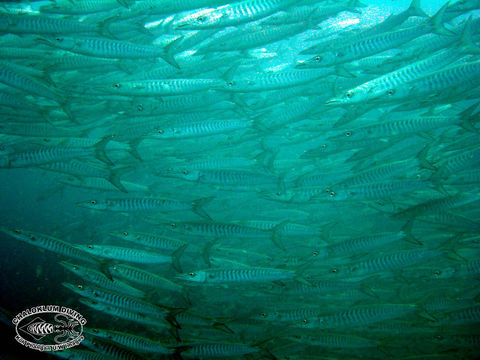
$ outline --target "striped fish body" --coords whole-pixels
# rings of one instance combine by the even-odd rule
[[[340,243],[331,245],[323,249],[328,253],[329,257],[331,256],[338,256],[353,253],[367,249],[370,249],[378,247],[394,242],[401,240],[405,236],[401,231],[396,233],[388,233],[373,235],[350,239]]]
[[[242,77],[234,77],[230,79],[227,79],[226,84],[223,89],[224,91],[233,92],[249,92],[270,90],[286,88],[293,86],[302,85],[327,76],[333,73],[333,69],[328,68],[323,69],[301,70],[287,70],[279,72],[274,72],[270,74],[262,73],[255,74]]]
[[[113,199],[91,200],[77,204],[80,206],[98,210],[117,212],[153,211],[151,210],[166,211],[171,211],[192,210],[192,203],[166,199],[146,198],[125,198],[123,199]]]
[[[152,273],[133,266],[122,264],[115,264],[109,269],[114,277],[119,277],[125,280],[127,280],[136,284],[178,292],[182,292],[182,287],[179,285],[169,280]]]
[[[179,29],[189,29],[198,30],[210,28],[219,28],[236,25],[262,18],[275,12],[282,8],[292,4],[293,0],[245,0],[214,9],[208,9],[190,14],[176,21],[173,25]]]
[[[202,270],[185,274],[179,276],[179,278],[192,282],[211,283],[234,283],[257,282],[263,282],[280,280],[293,279],[295,276],[295,272],[289,270],[270,268],[246,268],[244,269],[216,269]]]
[[[94,256],[97,256],[103,258],[129,262],[149,264],[149,263],[156,264],[162,264],[169,263],[173,260],[171,256],[153,252],[151,250],[147,250],[105,245],[76,245],[75,247],[88,253]]]
[[[399,318],[415,312],[417,308],[415,305],[405,304],[383,304],[361,307],[355,307],[348,310],[329,315],[321,316],[311,323],[303,325],[304,327],[311,328],[331,328],[355,326],[359,326],[376,323],[387,320]]]
[[[40,96],[59,102],[62,98],[55,88],[51,88],[45,85],[39,81],[29,76],[19,72],[14,68],[3,63],[0,63],[0,82],[10,86],[14,87],[27,93],[28,94],[32,94]]]
[[[88,281],[95,285],[105,289],[115,291],[123,294],[132,296],[137,297],[142,297],[145,295],[143,291],[137,289],[131,286],[126,283],[118,281],[113,282],[109,279],[102,273],[94,269],[79,265],[69,263],[65,262],[59,262],[63,267],[68,270],[80,277],[84,280]]]
[[[90,257],[88,253],[79,249],[74,245],[72,245],[61,240],[50,236],[29,231],[16,229],[10,229],[3,227],[0,230],[6,234],[16,239],[51,252],[63,257],[70,259],[78,259],[94,262],[93,258]]]
[[[130,96],[164,96],[179,95],[197,92],[207,90],[221,89],[225,83],[219,79],[159,79],[157,80],[142,80],[118,82],[106,87],[100,86],[95,88],[100,91],[112,94],[116,94]]]
[[[0,15],[0,33],[29,34],[56,34],[79,33],[96,33],[97,28],[94,24],[90,24],[87,22],[82,22],[66,19],[49,17],[36,15],[20,14],[8,14],[3,11]]]
[[[251,121],[242,119],[223,120],[207,120],[209,119],[201,121],[175,124],[166,124],[156,129],[156,132],[151,135],[151,137],[161,139],[191,138],[231,132],[236,130],[249,128],[252,124]]]
[[[398,195],[417,190],[428,189],[433,187],[433,183],[427,181],[415,180],[404,181],[399,181],[387,183],[383,183],[365,184],[357,186],[352,186],[348,188],[341,188],[336,191],[332,191],[328,194],[330,199],[337,200],[367,200],[387,198],[394,195]]]
[[[102,288],[90,285],[74,285],[63,283],[64,286],[73,291],[92,300],[104,303],[116,307],[127,309],[130,311],[134,311],[149,316],[155,316],[163,319],[166,314],[166,312],[160,308],[148,302],[116,292],[103,289]]]
[[[174,59],[167,52],[163,47],[148,45],[137,44],[125,41],[121,41],[93,38],[74,38],[58,37],[56,38],[48,38],[40,40],[51,46],[68,51],[73,53],[102,58],[113,59],[144,59],[161,58],[173,66],[178,67]]]
[[[134,351],[138,351],[144,353],[167,354],[172,354],[174,351],[167,349],[164,345],[159,342],[140,336],[113,330],[95,329],[85,329],[84,331],[89,334],[100,338],[109,340],[115,343]]]
[[[219,358],[239,356],[245,355],[257,352],[259,351],[258,348],[252,347],[244,344],[224,343],[206,343],[202,344],[189,344],[181,345],[177,347],[180,351],[182,357],[187,358]]]
[[[378,345],[376,341],[370,339],[357,336],[348,335],[332,334],[322,334],[318,336],[308,336],[304,335],[292,336],[287,337],[289,340],[306,345],[313,346],[320,346],[328,348],[342,348],[355,349],[370,348],[375,347]]]
[[[154,234],[146,233],[135,232],[125,231],[119,231],[110,233],[111,236],[133,243],[161,250],[168,250],[173,251],[187,244],[185,242],[175,238],[167,237]]]
[[[102,312],[106,314],[118,317],[124,320],[131,321],[136,323],[150,326],[154,329],[164,329],[170,326],[167,322],[163,321],[163,317],[161,318],[142,313],[135,311],[130,310],[126,308],[115,306],[102,302],[97,301],[87,298],[80,298],[79,301],[83,304],[91,308]]]
[[[241,239],[244,238],[249,239],[262,238],[266,239],[271,237],[270,233],[257,228],[238,225],[234,224],[212,223],[181,223],[177,224],[172,224],[169,226],[170,230],[176,232],[187,235],[191,235],[212,238],[237,238]]]

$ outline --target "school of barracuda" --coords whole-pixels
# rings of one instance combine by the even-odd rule
[[[480,229],[479,56],[480,0],[449,1],[433,14],[425,14],[420,0],[413,0],[408,9],[375,18],[376,10],[359,1],[299,0],[61,0],[4,3],[0,11],[0,46],[1,177],[16,177],[19,171],[30,168],[32,177],[52,179],[42,199],[27,199],[30,207],[47,208],[49,195],[62,191],[61,202],[83,215],[73,218],[68,211],[58,220],[78,224],[76,233],[44,232],[20,222],[4,221],[0,228],[6,240],[23,242],[56,255],[58,274],[76,274],[76,283],[58,278],[88,322],[81,346],[50,354],[65,359],[203,359],[222,358],[275,359],[472,359],[480,357],[479,235]]]

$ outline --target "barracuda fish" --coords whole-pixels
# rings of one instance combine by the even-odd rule
[[[178,95],[192,93],[207,90],[221,89],[225,83],[221,80],[217,79],[161,79],[157,80],[144,80],[121,82],[117,82],[108,87],[95,86],[95,88],[102,92],[122,95],[135,96],[161,96]]]
[[[241,119],[225,120],[221,119],[221,120],[208,119],[196,122],[190,122],[167,124],[157,127],[155,133],[151,135],[153,138],[160,139],[192,138],[217,134],[226,133],[242,129],[249,129],[252,125],[252,121]]]
[[[407,180],[403,181],[396,181],[388,183],[384,183],[362,184],[344,188],[342,187],[328,191],[324,191],[324,193],[329,199],[338,201],[353,200],[368,200],[386,198],[394,195],[398,195],[418,190],[432,189],[434,186],[433,182],[418,180]]]
[[[105,147],[109,140],[108,138],[105,138],[96,143],[93,148],[85,147],[78,147],[70,146],[66,147],[56,146],[44,146],[33,150],[10,153],[6,155],[6,167],[11,168],[18,168],[43,165],[78,158],[86,158],[94,156],[94,157],[108,165],[114,165],[107,157],[105,153]]]
[[[84,296],[97,302],[101,302],[119,308],[129,309],[128,310],[149,316],[163,318],[167,313],[166,311],[157,306],[145,301],[116,292],[91,285],[80,285],[82,284],[75,285],[68,283],[62,283],[63,286],[72,291],[82,296]]]
[[[213,198],[198,199],[190,202],[168,199],[144,198],[118,198],[116,199],[108,199],[90,200],[77,203],[77,205],[86,208],[103,211],[118,212],[125,212],[150,211],[171,212],[184,211],[188,210],[192,211],[201,217],[211,220],[210,216],[205,211],[202,207],[209,203]]]
[[[57,0],[52,3],[40,6],[40,12],[47,14],[60,14],[79,15],[95,13],[114,10],[117,9],[119,4],[128,7],[134,3],[134,1],[128,0],[104,0],[100,1],[96,0],[83,0],[72,2],[65,0],[58,1]]]
[[[73,264],[62,260],[59,264],[66,269],[79,276],[79,277],[105,289],[119,292],[123,294],[141,298],[145,296],[144,292],[131,286],[126,283],[118,281],[113,282],[109,279],[101,272],[91,268],[80,265]]]
[[[161,47],[149,45],[144,45],[120,41],[94,38],[79,38],[57,37],[55,38],[38,38],[37,40],[52,47],[65,50],[74,53],[102,58],[117,59],[130,59],[161,58],[174,67],[179,68],[172,54],[169,52],[168,47]]]
[[[183,344],[175,346],[176,350],[180,353],[182,357],[189,358],[215,358],[236,357],[259,352],[258,348],[239,343],[192,343],[190,344]]]
[[[89,33],[95,34],[99,30],[95,24],[90,24],[87,22],[73,21],[73,20],[34,15],[22,14],[12,14],[1,12],[0,15],[0,33],[31,34],[54,34]]]
[[[90,262],[95,262],[94,258],[90,257],[88,253],[79,249],[74,245],[48,235],[32,232],[27,230],[15,229],[4,227],[0,227],[0,231],[16,239],[51,252],[63,257]]]
[[[169,250],[174,251],[182,247],[187,244],[186,242],[172,237],[168,237],[161,235],[146,233],[127,231],[116,231],[109,234],[114,237],[120,239],[133,243],[161,250]]]
[[[168,322],[164,321],[162,317],[151,316],[147,314],[141,313],[137,311],[132,311],[121,307],[115,306],[92,299],[88,298],[80,298],[79,302],[85,305],[94,309],[113,316],[118,317],[121,319],[131,321],[135,323],[142,324],[150,326],[154,329],[162,331],[169,328],[170,324]]]
[[[353,326],[358,326],[375,323],[387,320],[399,318],[414,313],[418,308],[418,306],[413,304],[380,304],[382,305],[360,306],[344,311],[328,315],[320,316],[310,322],[304,323],[303,321],[297,325],[298,327],[311,328],[324,328],[322,329],[339,328]]]
[[[334,70],[329,68],[324,69],[288,70],[278,72],[266,73],[256,73],[251,75],[239,76],[226,75],[226,84],[223,89],[224,91],[233,92],[248,92],[261,91],[286,88],[288,87],[302,85],[326,77],[334,72]]]
[[[378,346],[378,342],[370,339],[358,336],[345,335],[337,334],[323,334],[319,336],[298,335],[288,336],[286,337],[288,340],[310,346],[319,346],[329,348],[351,348],[355,349],[370,348]]]
[[[112,259],[121,261],[132,262],[160,264],[170,263],[172,260],[171,256],[153,252],[149,250],[142,250],[138,249],[114,246],[106,245],[75,245],[75,247],[94,256],[108,259]]]
[[[129,265],[121,264],[115,264],[109,268],[111,274],[115,277],[117,276],[121,278],[132,282],[136,284],[156,288],[177,292],[182,292],[183,290],[182,286],[175,283],[165,278],[159,276],[155,274]]]
[[[215,284],[222,283],[238,283],[259,282],[263,282],[281,280],[292,279],[296,277],[295,271],[282,269],[270,268],[248,268],[246,269],[214,269],[200,270],[193,272],[178,275],[177,278],[190,282],[211,283]]]
[[[163,354],[167,355],[169,354],[173,354],[174,351],[169,349],[163,344],[157,341],[144,337],[123,332],[96,328],[90,329],[86,328],[84,330],[86,333],[99,338],[108,340],[134,351],[138,351],[142,353],[146,353]]]
[[[219,28],[236,25],[256,20],[269,15],[283,8],[290,6],[294,2],[291,0],[246,0],[216,8],[208,8],[191,13],[184,16],[174,22],[174,27],[178,29],[196,29]]]

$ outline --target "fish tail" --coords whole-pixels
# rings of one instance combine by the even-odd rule
[[[176,61],[174,57],[174,45],[179,43],[179,42],[183,40],[184,36],[181,36],[171,42],[163,48],[163,53],[160,57],[169,64],[173,66],[178,69],[180,69],[179,65]]]
[[[107,135],[94,145],[95,155],[96,158],[101,161],[110,166],[112,166],[115,164],[107,157],[106,152],[106,146],[111,139],[112,139],[112,135]]]
[[[121,177],[122,175],[130,170],[133,170],[133,167],[122,167],[124,168],[120,168],[111,170],[110,174],[107,179],[110,183],[116,187],[116,188],[125,193],[129,193],[128,192],[121,182]]]
[[[186,244],[175,250],[172,254],[172,265],[175,270],[180,273],[183,273],[182,268],[180,263],[180,259],[183,254],[185,250],[188,246],[188,244]]]
[[[201,217],[209,220],[213,220],[203,208],[205,206],[209,203],[214,199],[214,195],[213,197],[210,197],[194,200],[192,209],[194,213],[195,213]]]

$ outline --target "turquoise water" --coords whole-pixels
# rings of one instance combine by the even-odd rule
[[[0,86],[1,274],[0,301],[6,358],[133,359],[390,359],[474,359],[480,357],[479,252],[479,115],[479,1],[375,1],[241,1],[59,0],[3,3],[0,14]],[[87,318],[82,345],[61,352],[43,353],[20,346],[10,320],[25,308],[53,303],[74,309]],[[52,336],[34,342],[45,345]]]

